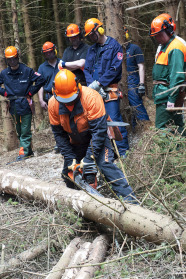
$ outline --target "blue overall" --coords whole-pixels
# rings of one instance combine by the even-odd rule
[[[146,110],[143,104],[143,100],[142,99],[138,94],[138,88],[140,80],[139,77],[139,73],[138,64],[143,63],[144,63],[144,57],[142,51],[140,47],[134,44],[128,43],[128,44],[126,48],[126,62],[128,75],[127,79],[128,85],[128,98],[130,106],[135,107],[135,111],[132,118],[132,126],[135,127],[136,125],[136,119],[141,120],[149,120],[149,118]]]
[[[123,51],[121,46],[114,38],[108,37],[104,45],[95,44],[88,49],[85,65],[84,71],[87,84],[88,85],[96,79],[104,88],[112,84],[118,83],[121,79],[122,71],[122,65]],[[113,121],[119,121],[119,122],[123,121],[121,116],[119,103],[119,99],[111,101],[105,103],[105,107],[107,112],[110,116]],[[124,155],[129,148],[127,135],[127,131],[125,127],[120,127],[120,131],[122,135],[123,139],[122,141],[118,141],[116,142],[120,155]]]

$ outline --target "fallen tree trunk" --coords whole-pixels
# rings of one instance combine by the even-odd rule
[[[64,274],[64,270],[69,264],[72,257],[80,247],[82,243],[82,241],[80,238],[76,238],[72,240],[65,250],[63,254],[58,262],[53,268],[50,272],[46,279],[61,279],[63,274]]]
[[[81,265],[87,261],[91,245],[91,243],[89,242],[85,242],[80,248],[73,256],[69,264],[68,268],[65,272],[61,279],[73,279],[77,278],[77,275],[81,268],[82,267],[76,268],[78,267],[72,267],[75,266]],[[70,268],[71,267],[73,268]]]
[[[95,239],[91,245],[90,250],[89,256],[86,264],[93,264],[103,262],[105,258],[108,247],[108,239],[106,235],[100,235]],[[87,267],[82,267],[81,269],[75,278],[78,279],[90,279],[94,277],[95,271],[100,267],[96,266],[91,266]]]
[[[16,256],[16,258],[13,258],[8,261],[8,263],[4,263],[6,264],[0,266],[0,278],[3,278],[8,275],[14,272],[15,274],[15,269],[19,267],[24,264],[24,262],[31,260],[35,258],[39,255],[47,250],[48,246],[48,245],[47,241],[44,241],[43,243],[35,247],[33,247],[27,250]]]
[[[143,238],[150,242],[161,243],[165,241],[172,244],[176,242],[175,236],[180,240],[183,246],[183,250],[186,250],[186,233],[178,225],[171,217],[158,214],[139,206],[126,204],[126,210],[119,201],[115,200],[96,196],[96,200],[84,192],[67,188],[62,181],[60,185],[51,184],[29,177],[25,177],[9,171],[7,170],[0,170],[0,192],[4,192],[6,193],[20,196],[24,198],[31,199],[40,200],[47,203],[59,203],[67,205],[75,210],[87,219],[113,227],[113,224],[121,230],[130,235]]]

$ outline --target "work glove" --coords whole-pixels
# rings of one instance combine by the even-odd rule
[[[174,108],[174,106],[175,104],[171,102],[168,101],[167,104],[167,108]]]
[[[76,164],[77,164],[76,159],[73,159],[72,164],[68,166],[68,170],[72,170],[73,171]]]
[[[139,97],[141,97],[145,95],[145,85],[142,83],[140,83],[138,89],[138,93]]]
[[[103,99],[103,100],[107,98],[107,94],[102,87],[101,87],[99,91],[99,93]]]
[[[104,90],[98,83],[96,80],[92,82],[88,87],[89,87],[95,90],[101,95],[103,99],[106,99],[107,95],[107,94]]]
[[[88,87],[93,89],[99,92],[99,91],[101,87],[96,80],[92,82]]]
[[[67,63],[62,60],[60,60],[58,64],[58,69],[60,70],[64,68],[65,67],[65,63]]]

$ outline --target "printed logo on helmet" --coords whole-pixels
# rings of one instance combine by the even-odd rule
[[[117,56],[118,60],[122,60],[123,58],[123,53],[119,52],[118,51]]]

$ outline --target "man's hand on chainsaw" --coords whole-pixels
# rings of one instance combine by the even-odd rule
[[[72,170],[73,171],[76,164],[77,164],[76,159],[73,159],[73,160],[72,164],[68,166],[68,170]]]

